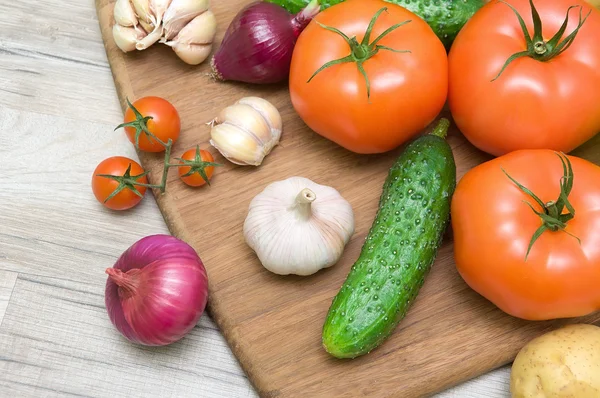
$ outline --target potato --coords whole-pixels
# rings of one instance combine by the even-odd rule
[[[531,341],[520,350],[512,366],[510,384],[510,388],[513,398],[600,398],[600,327],[580,324],[567,326],[545,334]]]

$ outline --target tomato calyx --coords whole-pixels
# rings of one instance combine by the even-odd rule
[[[179,177],[187,177],[192,175],[198,173],[206,183],[210,186],[210,182],[208,177],[206,173],[206,167],[218,167],[223,165],[221,164],[202,160],[199,146],[197,144],[196,149],[195,156],[193,160],[189,160],[181,158],[174,158],[180,162],[179,164],[168,164],[169,167],[190,167],[190,170],[186,173]]]
[[[132,176],[131,173],[131,163],[129,163],[128,167],[122,176],[117,176],[109,174],[97,174],[96,176],[105,178],[117,181],[119,185],[117,187],[104,201],[104,204],[114,197],[119,193],[125,189],[128,189],[138,196],[143,197],[136,187],[137,186],[151,187],[152,188],[156,186],[148,184],[141,183],[137,182],[137,180],[149,174],[149,171],[145,171],[141,174]]]
[[[535,232],[529,244],[525,258],[525,262],[534,244],[543,233],[547,231],[562,231],[575,238],[581,244],[580,239],[566,230],[567,222],[571,220],[575,217],[575,210],[570,202],[568,198],[573,186],[573,181],[574,177],[571,163],[567,156],[563,153],[557,153],[563,165],[563,176],[560,181],[560,192],[557,200],[545,203],[536,195],[530,190],[521,184],[512,177],[503,169],[504,174],[523,192],[531,197],[543,210],[539,212],[529,201],[524,201],[532,210],[533,212],[541,218],[542,224]]]
[[[517,10],[511,5],[502,0],[500,1],[510,7],[516,15],[518,19],[526,41],[527,47],[525,51],[518,52],[509,57],[496,77],[492,81],[497,80],[511,62],[519,58],[525,57],[529,57],[539,61],[545,62],[561,54],[571,46],[579,31],[588,18],[592,11],[590,10],[586,16],[582,18],[582,7],[578,5],[576,6],[570,6],[567,10],[566,17],[560,28],[550,40],[544,40],[542,33],[542,22],[539,14],[533,3],[533,0],[529,0],[534,28],[533,36],[530,35],[523,19]],[[572,8],[579,8],[579,19],[578,26],[568,35],[561,41],[567,27],[569,20],[569,14]]]
[[[168,145],[161,140],[154,134],[150,131],[147,125],[148,121],[154,118],[151,116],[143,116],[131,102],[126,97],[126,101],[129,107],[133,112],[136,118],[136,120],[129,122],[123,123],[119,125],[115,128],[115,131],[120,128],[131,127],[135,129],[135,148],[139,151],[139,137],[143,132],[150,142],[154,140],[159,143],[164,147]]]
[[[330,61],[321,66],[308,80],[307,83],[310,83],[313,78],[323,70],[338,64],[352,62],[356,63],[358,70],[365,79],[367,90],[367,98],[370,98],[370,82],[367,74],[362,64],[375,55],[381,50],[391,51],[397,53],[410,53],[410,50],[397,50],[377,43],[390,33],[400,27],[412,21],[407,20],[392,26],[387,29],[370,43],[370,37],[376,21],[383,12],[387,11],[387,7],[384,7],[377,11],[377,12],[370,21],[362,41],[359,43],[355,36],[351,38],[337,28],[325,25],[315,21],[318,25],[325,29],[335,33],[341,36],[346,41],[350,48],[350,54],[342,58]]]

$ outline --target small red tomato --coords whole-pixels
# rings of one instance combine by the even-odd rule
[[[178,112],[172,104],[163,98],[151,96],[138,99],[132,104],[127,100],[129,106],[125,113],[124,122],[116,128],[124,127],[129,140],[142,151],[151,152],[161,152],[165,150],[165,147],[169,139],[174,143],[178,139],[180,132],[180,118]]]
[[[118,210],[125,210],[133,207],[141,201],[146,191],[146,186],[141,186],[136,184],[148,184],[146,173],[138,163],[131,159],[119,156],[115,156],[106,159],[99,164],[94,171],[92,179],[92,190],[97,200],[109,209]]]
[[[214,163],[214,159],[211,153],[205,150],[202,150],[198,147],[187,150],[181,157],[176,159],[183,165],[179,167],[179,175],[182,181],[189,186],[198,187],[206,184],[210,185],[210,179],[213,175],[215,166],[221,166],[220,164]]]

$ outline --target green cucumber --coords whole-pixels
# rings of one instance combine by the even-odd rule
[[[474,14],[478,10],[485,4],[485,0],[385,0],[391,3],[399,5],[409,10],[417,15],[427,22],[446,47],[449,48],[454,39],[460,30],[464,25]],[[279,5],[286,9],[291,13],[295,14],[301,11],[311,0],[265,0]],[[320,0],[322,10],[342,2],[344,0]]]
[[[325,350],[337,358],[352,358],[366,354],[379,345],[389,336],[404,317],[417,295],[434,261],[449,220],[451,199],[456,185],[456,168],[451,148],[444,138],[449,125],[449,120],[442,119],[431,134],[422,136],[409,144],[390,170],[384,185],[377,214],[360,254],[331,305],[323,327],[322,340]]]

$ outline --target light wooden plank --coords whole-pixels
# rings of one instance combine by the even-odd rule
[[[0,271],[0,325],[2,324],[3,318],[11,296],[17,277],[17,273],[4,271]]]
[[[0,395],[24,397],[54,396],[133,397],[252,397],[254,393],[250,385],[214,324],[204,315],[198,326],[183,339],[167,347],[147,347],[131,344],[121,336],[111,324],[104,306],[104,286],[97,283],[85,283],[21,274],[16,283],[13,295],[0,330]]]
[[[436,395],[436,398],[480,398],[484,397],[491,398],[510,398],[511,395],[509,390],[510,372],[511,367],[509,365],[483,375]]]
[[[110,211],[97,202],[92,193],[90,183],[94,168],[102,159],[119,154],[137,160],[135,152],[123,132],[113,132],[110,125],[61,118],[0,107],[0,131],[12,133],[3,135],[3,147],[0,151],[0,226],[0,269],[99,283],[104,279],[103,270],[113,264],[121,253],[136,240],[147,235],[168,232],[151,193],[134,210],[123,212]]]
[[[0,104],[12,108],[56,115],[62,115],[78,119],[114,123],[122,116],[117,100],[99,30],[96,13],[92,2],[82,2],[77,0],[51,1],[24,0],[16,2],[0,2]]]

